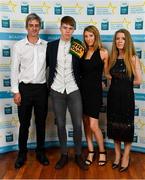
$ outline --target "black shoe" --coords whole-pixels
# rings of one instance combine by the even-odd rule
[[[118,168],[119,167],[119,163],[117,164],[118,163],[113,163],[112,165],[112,169]]]
[[[127,167],[123,167],[121,166],[119,170],[121,172],[127,171],[128,169],[128,165]]]
[[[107,152],[105,151],[103,152],[99,152],[99,157],[102,153],[105,157],[105,160],[103,160],[99,159],[99,161],[98,165],[100,166],[104,166],[107,162]]]
[[[87,166],[91,165],[96,158],[96,154],[95,151],[89,151],[88,154],[88,156],[86,160],[85,159],[85,164],[89,165]],[[92,159],[88,159],[90,154],[91,156],[92,154]]]
[[[49,160],[48,159],[44,153],[45,152],[37,152],[36,155],[37,160],[43,165],[48,165],[49,164]]]
[[[18,156],[15,163],[15,168],[17,169],[21,168],[24,164],[27,158],[26,157],[26,153],[21,153],[19,152]]]
[[[56,163],[55,168],[56,169],[60,169],[64,167],[68,162],[68,155],[66,154],[67,155],[62,154],[58,162]]]
[[[76,164],[80,167],[80,169],[84,170],[88,170],[89,167],[88,166],[85,162],[85,161],[82,157],[82,155],[75,155],[75,160]]]
[[[126,167],[121,166],[119,170],[121,172],[127,171],[130,164],[130,159],[129,157],[128,164]]]
[[[122,153],[119,160],[120,161],[114,161],[112,164],[112,169],[114,169],[118,168],[121,162],[122,157]]]

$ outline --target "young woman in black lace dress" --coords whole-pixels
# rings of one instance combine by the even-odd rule
[[[134,111],[135,105],[134,96],[133,85],[137,85],[141,83],[141,71],[139,59],[136,55],[135,49],[131,37],[130,33],[124,29],[119,29],[115,34],[113,41],[112,49],[110,59],[110,75],[111,83],[108,94],[107,103],[107,131],[108,137],[114,140],[115,150],[115,160],[112,166],[113,169],[118,167],[121,162],[120,172],[127,170],[129,163],[129,157],[131,146],[132,141],[133,143],[134,131]],[[121,157],[121,141],[125,142],[124,143],[124,152]]]

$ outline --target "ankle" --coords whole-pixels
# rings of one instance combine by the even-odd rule
[[[130,162],[130,157],[129,156],[127,157],[123,157],[122,159],[121,166],[125,167],[128,166],[129,160]]]
[[[115,161],[113,162],[119,162],[120,161],[122,156],[120,155],[115,157]]]
[[[95,153],[88,153],[87,158],[89,159],[93,159]]]

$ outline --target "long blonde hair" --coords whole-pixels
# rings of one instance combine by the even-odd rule
[[[121,30],[116,31],[114,36],[113,41],[111,53],[110,57],[109,68],[111,68],[115,63],[118,57],[119,53],[118,48],[116,46],[116,37],[118,33],[123,33],[125,36],[124,55],[124,62],[126,66],[127,74],[129,77],[133,76],[131,75],[136,73],[135,72],[132,60],[133,57],[136,56],[136,53],[134,45],[132,40],[131,35],[128,30],[124,29],[119,29]]]
[[[87,31],[93,33],[95,37],[94,50],[99,49],[101,49],[103,47],[101,42],[99,30],[94,26],[92,25],[87,26],[84,30],[83,35],[83,39],[86,50],[87,51],[88,50],[88,46],[86,42],[85,41],[85,32]]]

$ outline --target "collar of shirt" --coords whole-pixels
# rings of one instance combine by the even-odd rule
[[[70,46],[70,41],[63,41],[61,38],[60,41],[60,45],[65,46]]]
[[[38,44],[36,45],[43,44],[42,40],[39,38],[37,42],[34,44],[28,41],[28,38],[26,36],[25,40],[25,44],[28,45],[34,45]]]

